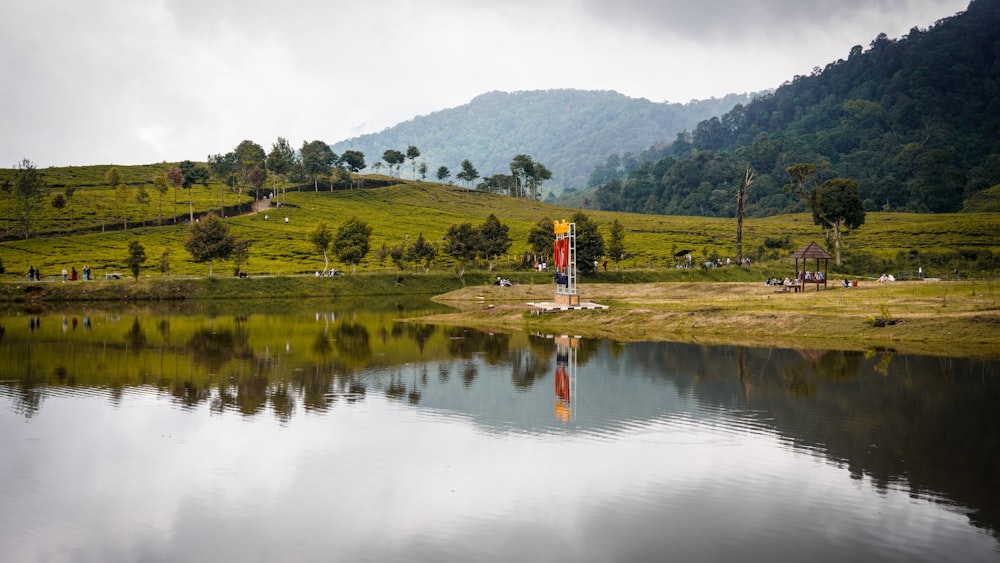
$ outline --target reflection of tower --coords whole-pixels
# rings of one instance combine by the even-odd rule
[[[574,306],[580,306],[579,296],[577,292],[577,280],[575,223],[569,223],[564,220],[554,222],[554,230],[556,237],[554,244],[554,263],[556,270],[557,287],[555,297],[555,303],[559,305]]]
[[[556,417],[564,422],[569,421],[572,417],[575,403],[576,383],[577,349],[579,339],[577,337],[559,336],[554,339],[557,345],[555,379],[555,393],[556,397],[555,412]]]

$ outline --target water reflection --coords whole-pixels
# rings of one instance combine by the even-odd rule
[[[343,415],[349,407],[387,404],[473,424],[480,434],[510,440],[522,435],[551,444],[579,441],[609,445],[639,437],[654,452],[667,445],[675,453],[695,444],[721,457],[727,449],[773,439],[792,451],[809,453],[887,498],[895,491],[959,511],[972,524],[995,535],[1000,521],[1000,417],[994,415],[1000,396],[997,361],[896,355],[888,349],[859,352],[796,350],[660,343],[625,344],[547,335],[506,334],[406,322],[395,308],[387,312],[347,310],[298,311],[279,315],[242,313],[209,317],[151,311],[129,314],[95,312],[7,317],[0,320],[0,394],[6,408],[28,423],[50,412],[57,417],[64,398],[104,396],[113,409],[126,409],[130,392],[148,391],[191,415],[205,411],[220,422],[233,413],[248,421],[272,420],[290,431],[313,415]],[[776,471],[752,450],[745,460],[727,458],[726,464],[747,463],[750,471]]]

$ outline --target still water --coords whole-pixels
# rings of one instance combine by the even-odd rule
[[[1000,561],[1000,361],[908,356],[886,350],[861,353],[584,340],[558,336],[490,333],[404,321],[419,312],[409,304],[388,304],[384,311],[307,302],[248,312],[139,309],[6,314],[0,325],[0,560],[17,561]]]

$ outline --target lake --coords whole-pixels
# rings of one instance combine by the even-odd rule
[[[666,343],[618,343],[559,335],[503,334],[408,322],[430,305],[416,301],[372,305],[316,302],[98,309],[6,313],[0,320],[0,549],[4,561],[822,561],[1000,561],[1000,361],[901,355],[889,350],[850,352]]]

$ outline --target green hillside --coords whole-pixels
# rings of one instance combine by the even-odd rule
[[[432,172],[445,165],[454,173],[458,172],[463,159],[469,159],[483,177],[510,173],[509,164],[516,155],[525,153],[552,171],[552,178],[544,187],[557,193],[566,188],[583,188],[595,167],[613,154],[642,151],[653,145],[671,140],[681,131],[693,128],[698,122],[724,113],[740,103],[747,103],[753,96],[731,94],[724,97],[685,103],[661,103],[627,97],[616,92],[562,89],[518,92],[491,92],[476,97],[469,104],[420,116],[380,132],[337,142],[331,146],[338,155],[349,149],[365,152],[369,166],[378,161],[387,149],[405,151],[411,144],[421,151],[420,161],[426,163]],[[412,169],[407,162],[402,171],[404,177],[412,177]]]
[[[568,219],[578,210],[434,183],[403,181],[384,187],[334,191],[292,190],[277,198],[284,202],[280,209],[272,199],[256,213],[250,211],[250,201],[243,201],[242,214],[238,214],[236,195],[220,184],[196,185],[190,190],[196,215],[218,209],[225,199],[227,223],[238,238],[251,241],[249,271],[253,274],[309,274],[323,268],[322,256],[306,241],[306,232],[323,220],[334,229],[353,215],[373,226],[371,250],[359,266],[358,272],[397,271],[391,260],[378,261],[376,248],[412,243],[419,234],[438,246],[449,226],[465,222],[480,225],[491,212],[510,228],[511,252],[495,264],[501,271],[512,272],[530,250],[526,235],[540,219]],[[170,275],[207,275],[208,265],[194,262],[183,246],[188,234],[186,190],[179,190],[175,215],[172,192],[164,196],[162,225],[157,199],[142,207],[132,201],[128,228],[108,210],[97,209],[110,204],[111,188],[100,183],[108,166],[44,169],[48,198],[75,187],[70,203],[60,211],[47,204],[37,215],[30,238],[25,241],[13,214],[12,198],[7,197],[0,223],[8,236],[0,245],[0,256],[8,279],[22,278],[31,264],[51,278],[65,268],[91,266],[98,279],[108,272],[124,272],[129,241],[138,240],[144,247],[148,258],[143,275],[160,275],[155,265],[168,248]],[[963,274],[995,272],[1000,265],[1000,213],[927,214],[870,213],[864,226],[845,237],[845,275],[876,275],[884,271],[907,272],[922,268],[928,276],[946,277],[958,268]],[[621,267],[633,272],[652,270],[675,272],[675,253],[689,249],[697,262],[734,256],[735,221],[731,219],[587,211],[607,240],[611,222],[617,218],[626,229],[627,256]],[[811,240],[825,245],[823,232],[806,213],[747,220],[744,227],[744,254],[755,259],[754,267],[738,275],[735,268],[711,274],[715,279],[762,279],[766,274],[787,272],[793,265],[784,257]],[[169,165],[120,167],[128,183],[141,186]],[[431,269],[453,273],[458,264],[441,252]],[[216,275],[231,275],[231,264],[215,264]],[[368,184],[386,183],[388,178],[364,176]],[[0,180],[13,172],[2,170]]]
[[[782,189],[789,180],[784,168],[802,162],[816,165],[821,181],[841,176],[857,180],[868,211],[957,212],[972,199],[972,210],[979,207],[978,193],[1000,183],[1000,33],[1000,1],[974,0],[963,13],[939,21],[929,29],[914,28],[905,36],[894,40],[881,33],[866,49],[858,44],[846,56],[807,76],[797,76],[770,94],[698,124],[689,135],[679,135],[666,156],[602,185],[589,199],[602,209],[652,213],[733,216],[733,192],[748,163],[758,172],[747,212],[759,216],[803,209],[800,199]]]

